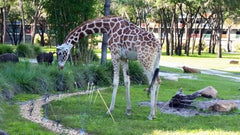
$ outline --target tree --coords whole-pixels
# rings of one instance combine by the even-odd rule
[[[105,34],[103,34],[102,45],[101,60],[101,64],[104,65],[106,64],[107,56],[107,44],[108,36],[105,32]],[[110,15],[110,8],[111,0],[105,0],[104,11],[104,16],[106,16]]]
[[[24,43],[26,43],[26,35],[25,22],[24,12],[23,5],[23,1],[22,0],[18,0],[19,2],[20,9],[21,11],[22,21],[21,25],[22,23],[22,27],[23,31],[22,29],[22,34],[23,38],[22,36],[23,42]]]
[[[11,2],[12,3],[16,0],[6,0],[8,1],[4,0],[0,2],[0,6],[2,7],[2,11],[1,9],[2,13],[3,18],[2,16],[3,20],[2,18],[3,26],[3,28],[1,32],[2,34],[2,43],[3,43],[7,42],[4,40],[6,40],[7,30],[7,22],[8,16],[10,9]]]
[[[63,42],[65,38],[69,33],[72,30],[83,22],[96,17],[96,5],[98,1],[96,0],[64,0],[60,2],[58,1],[60,0],[45,0],[43,6],[47,14],[47,22],[49,26],[51,31],[49,31],[50,35],[51,38],[55,40],[55,44],[59,44]],[[88,44],[88,36],[87,38],[83,38],[80,42],[76,44],[72,50],[72,56],[70,56],[70,59],[72,63],[76,61],[88,62],[87,55],[93,54],[89,51]]]
[[[17,2],[13,2],[15,3],[12,3],[12,6],[16,8],[10,8],[9,14],[8,15],[8,19],[10,26],[11,27],[8,27],[6,31],[7,31],[8,34],[13,45],[15,45],[19,44],[22,40],[22,34],[23,28],[22,30],[22,25],[18,25],[22,23],[21,21],[21,19],[20,10]],[[21,23],[19,23],[20,21]]]
[[[37,31],[37,25],[39,21],[39,18],[44,17],[45,19],[45,16],[43,16],[43,8],[44,0],[29,0],[29,1],[25,3],[25,7],[26,17],[28,21],[29,24],[31,24],[31,43],[34,44],[34,41],[35,35]]]

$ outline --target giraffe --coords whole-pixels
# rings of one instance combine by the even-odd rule
[[[124,83],[126,88],[127,103],[126,114],[131,115],[130,93],[130,81],[128,61],[131,60],[138,60],[141,64],[148,79],[149,83],[149,90],[151,93],[151,97],[150,106],[151,110],[148,119],[153,120],[156,116],[157,102],[158,92],[160,85],[161,81],[158,75],[159,73],[159,65],[161,53],[161,46],[158,41],[153,34],[140,28],[134,24],[121,17],[113,16],[105,16],[107,17],[98,18],[91,20],[85,22],[71,31],[66,37],[64,43],[58,46],[57,47],[58,65],[59,69],[63,69],[65,63],[69,56],[70,51],[74,44],[84,37],[90,34],[97,33],[107,33],[109,38],[108,41],[108,47],[111,53],[111,57],[112,59],[114,76],[113,77],[113,90],[111,103],[108,112],[109,113],[114,110],[116,96],[119,83],[119,71],[121,65],[122,67],[124,79]]]

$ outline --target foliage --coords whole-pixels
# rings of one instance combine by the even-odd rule
[[[238,41],[233,43],[234,51],[240,51],[240,42]]]
[[[37,57],[35,56],[42,52],[41,49],[41,47],[36,45],[25,44],[21,44],[17,46],[16,50],[16,54],[20,57],[28,57],[30,58]]]
[[[36,34],[34,40],[34,44],[39,45],[40,45],[41,41],[41,38],[39,34]],[[44,44],[47,45],[49,44],[49,40],[47,35],[48,34],[44,33]]]
[[[9,45],[5,45],[3,44],[1,45],[0,46],[0,55],[6,53],[13,53],[14,51],[14,47]]]
[[[199,47],[199,40],[197,40],[195,41],[194,50],[197,51],[198,51]],[[203,51],[204,49],[205,47],[206,49],[207,45],[205,41],[202,42],[201,50]],[[191,41],[190,50],[191,50],[193,46],[193,43]]]
[[[94,5],[96,4],[96,0],[91,0],[85,1],[87,0],[82,0],[80,3],[79,0],[67,0],[60,2],[57,0],[46,0],[44,4],[44,8],[46,11],[48,16],[47,19],[49,25],[51,30],[51,36],[55,36],[57,43],[62,43],[65,37],[72,29],[79,25],[84,21],[85,21],[94,17],[94,10],[95,12]]]

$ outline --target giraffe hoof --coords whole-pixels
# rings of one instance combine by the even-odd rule
[[[127,109],[126,114],[126,115],[130,116],[131,114],[131,109]]]
[[[156,116],[150,115],[148,117],[149,120],[153,120],[156,119]]]
[[[109,110],[105,113],[108,114],[112,113],[111,112],[111,110]]]

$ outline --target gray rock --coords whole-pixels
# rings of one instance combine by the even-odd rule
[[[217,112],[229,112],[233,110],[238,108],[238,107],[237,103],[236,103],[232,101],[220,101],[215,103],[209,107],[209,110]]]
[[[209,86],[207,87],[202,89],[198,91],[201,95],[202,97],[213,98],[217,98],[218,92],[216,89],[211,86]]]
[[[0,135],[9,135],[7,132],[0,130]]]

